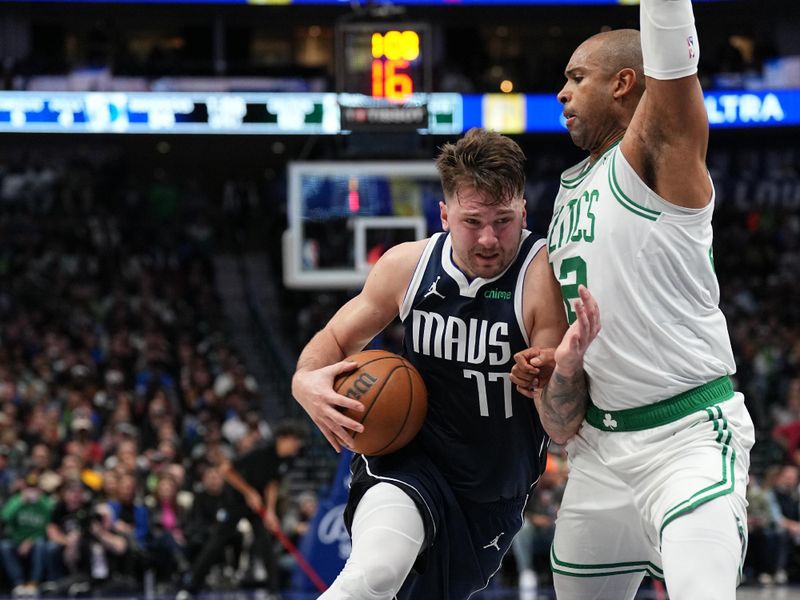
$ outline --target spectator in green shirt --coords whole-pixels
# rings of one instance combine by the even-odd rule
[[[38,589],[38,584],[42,581],[46,557],[46,529],[49,522],[53,506],[51,499],[40,490],[38,476],[34,473],[29,473],[24,480],[22,489],[8,500],[0,512],[0,519],[4,524],[4,534],[0,544],[0,560],[14,588],[12,592],[14,596],[26,596],[35,595]],[[24,566],[27,561],[30,574],[27,578]]]

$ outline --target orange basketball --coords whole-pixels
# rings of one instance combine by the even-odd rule
[[[338,393],[361,401],[366,408],[361,414],[348,409],[344,410],[345,415],[365,425],[362,433],[353,432],[354,451],[367,455],[379,455],[391,453],[401,448],[413,439],[423,424],[427,411],[427,392],[423,379],[417,370],[408,360],[391,352],[380,350],[368,350],[354,354],[346,359],[360,365],[354,371],[337,376],[333,389]]]

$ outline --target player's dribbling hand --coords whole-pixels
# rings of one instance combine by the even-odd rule
[[[573,307],[577,317],[565,334],[555,353],[556,367],[562,375],[570,376],[583,367],[583,357],[589,346],[597,336],[601,329],[599,306],[593,296],[585,286],[578,285],[579,298],[575,300]]]
[[[514,354],[515,364],[511,371],[510,380],[514,383],[521,394],[533,400],[535,391],[545,385],[549,379],[555,366],[555,348],[549,348],[531,347]]]
[[[328,441],[337,452],[341,452],[342,447],[353,447],[352,431],[359,432],[363,431],[363,425],[343,414],[342,409],[350,409],[360,412],[364,410],[363,403],[337,393],[333,389],[334,380],[338,375],[352,371],[359,367],[355,362],[341,361],[334,364],[315,370],[296,372],[292,382],[292,393],[306,411]]]

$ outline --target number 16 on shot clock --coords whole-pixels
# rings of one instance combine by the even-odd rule
[[[412,30],[390,30],[383,33],[374,32],[371,39],[372,57],[372,97],[402,101],[415,92],[414,79],[409,70],[411,63],[418,60],[420,53],[420,41],[419,34]]]

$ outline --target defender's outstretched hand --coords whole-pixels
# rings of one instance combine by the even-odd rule
[[[292,393],[336,451],[341,452],[342,446],[353,447],[353,441],[350,431],[362,432],[364,428],[361,424],[345,416],[340,409],[351,409],[361,412],[364,408],[361,402],[335,392],[333,388],[334,380],[339,375],[357,369],[357,362],[341,361],[331,365],[310,371],[298,371],[293,378]]]
[[[556,367],[561,375],[570,376],[583,367],[583,358],[589,346],[597,336],[601,329],[599,306],[593,296],[585,286],[579,285],[579,298],[575,300],[573,307],[577,317],[565,334],[555,353]]]

